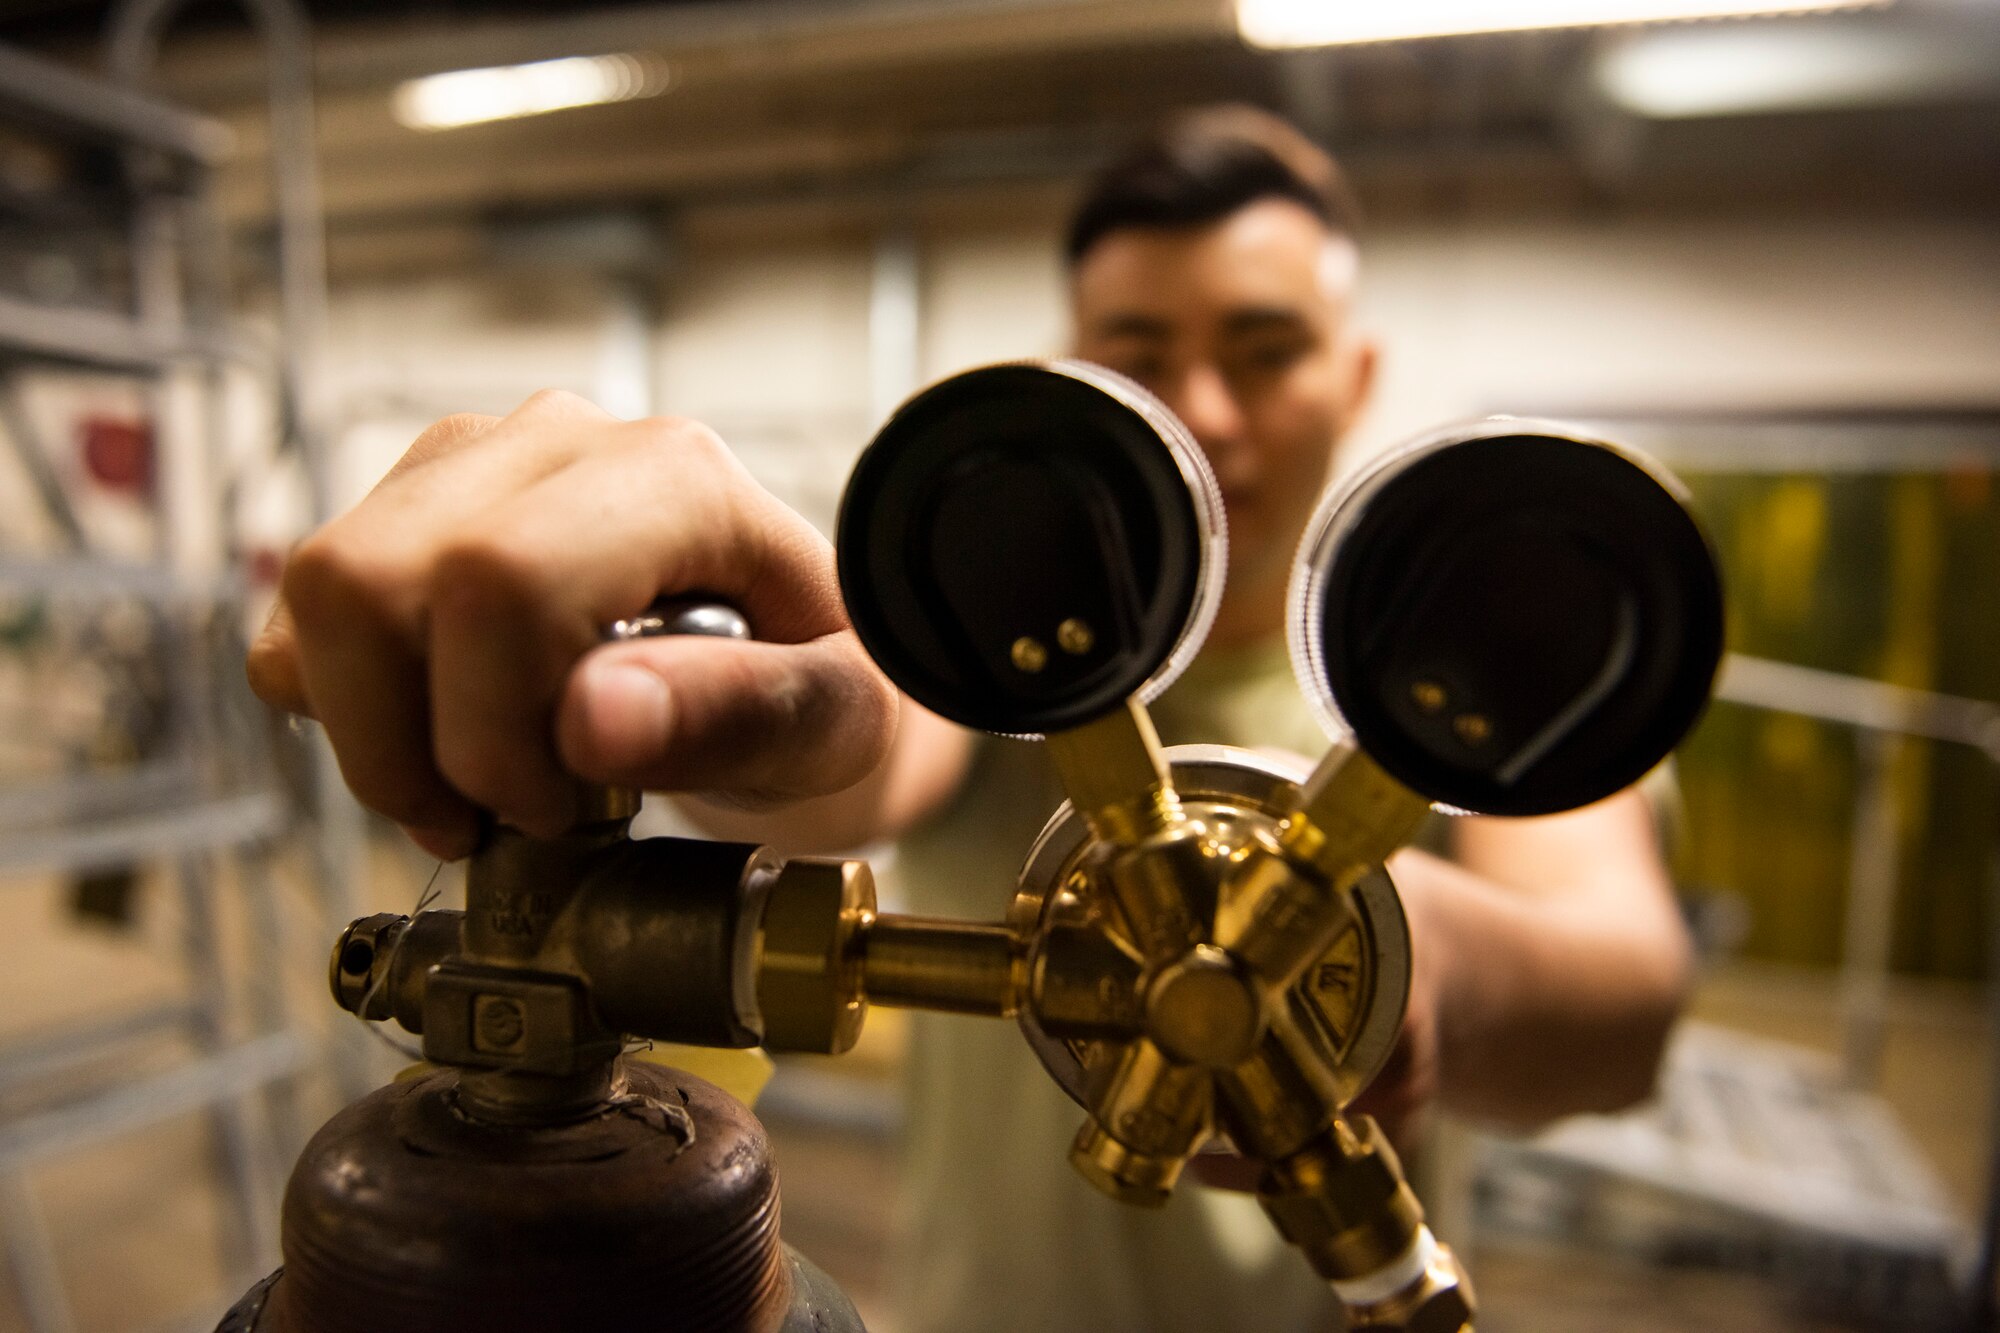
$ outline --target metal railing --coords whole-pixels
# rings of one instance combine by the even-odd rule
[[[1715,696],[1720,701],[1847,726],[1855,733],[1857,772],[1848,898],[1842,935],[1840,1006],[1843,1078],[1851,1088],[1871,1088],[1879,1076],[1886,1022],[1898,869],[1897,822],[1892,778],[1902,750],[1911,740],[1930,740],[1965,746],[1982,754],[2000,780],[2000,704],[1908,688],[1767,659],[1731,654],[1726,658]],[[2000,1327],[1995,1287],[2000,1277],[2000,1058],[1996,1058],[1989,1116],[1990,1169],[1977,1258],[1971,1281],[1968,1327],[1979,1330]],[[1988,969],[1990,1032],[2000,1042],[2000,842],[1995,843],[1987,865],[1989,929],[1995,934]]]

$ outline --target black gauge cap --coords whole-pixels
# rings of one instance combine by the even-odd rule
[[[1093,367],[1054,363],[992,366],[950,378],[920,393],[897,412],[861,456],[842,499],[836,541],[840,581],[850,616],[866,649],[897,685],[922,705],[962,725],[1009,734],[1046,733],[1086,724],[1141,690],[1179,648],[1206,597],[1220,512],[1205,471],[1176,421],[1143,392]]]
[[[1320,682],[1359,743],[1382,767],[1421,795],[1464,810],[1499,815],[1537,815],[1575,808],[1626,788],[1665,757],[1698,718],[1709,696],[1722,648],[1724,603],[1710,546],[1672,479],[1638,456],[1600,442],[1489,422],[1483,433],[1413,450],[1368,476],[1327,519],[1300,575],[1310,579],[1318,613],[1306,611]]]

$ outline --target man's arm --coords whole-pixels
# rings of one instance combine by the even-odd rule
[[[1400,1069],[1363,1103],[1392,1122],[1409,1114],[1434,1092],[1444,1105],[1479,1120],[1526,1128],[1567,1113],[1616,1110],[1650,1094],[1664,1042],[1686,993],[1691,954],[1644,796],[1630,790],[1583,810],[1534,819],[1469,818],[1455,823],[1456,865],[1415,850],[1399,854],[1390,864],[1410,916],[1416,974]]]

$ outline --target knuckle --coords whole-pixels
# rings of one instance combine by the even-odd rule
[[[572,416],[599,411],[594,405],[580,395],[566,389],[554,388],[544,388],[531,393],[517,411],[522,414]]]
[[[734,464],[735,456],[718,433],[701,422],[688,418],[672,416],[653,416],[630,423],[634,434],[649,448],[668,451],[678,460],[696,459],[721,464]]]
[[[765,684],[760,701],[771,736],[784,738],[815,737],[803,757],[811,759],[797,776],[814,794],[842,789],[872,772],[885,755],[893,732],[898,700],[893,685],[855,649],[834,638],[820,650],[807,649],[808,666],[778,685]],[[791,760],[800,758],[797,740],[787,739],[784,747]]]
[[[303,630],[359,615],[380,617],[396,596],[398,579],[395,563],[363,544],[347,541],[337,525],[326,527],[302,543],[288,560],[281,581],[281,595]]]
[[[435,758],[440,772],[451,787],[473,801],[490,809],[501,810],[509,804],[515,774],[519,768],[500,746],[476,737],[457,738],[442,735],[437,742]]]
[[[411,452],[420,454],[429,448],[461,442],[483,433],[492,427],[496,419],[488,415],[468,412],[451,413],[435,421],[421,433],[413,444]]]
[[[857,671],[861,679],[866,708],[880,736],[878,749],[885,753],[895,733],[900,706],[900,695],[895,685],[861,650],[857,640],[854,645]]]
[[[501,739],[468,736],[453,740],[440,737],[435,756],[439,771],[452,790],[511,825],[533,832],[559,832],[565,798],[558,779],[541,780],[545,766],[538,755],[519,753]]]
[[[347,780],[356,798],[361,804],[392,821],[406,826],[427,827],[441,822],[444,817],[459,807],[448,790],[412,785],[408,780],[376,775],[348,775]]]
[[[453,538],[441,547],[434,562],[431,578],[430,602],[433,614],[448,619],[485,616],[510,611],[534,601],[543,577],[536,561],[503,538],[488,533]]]
[[[898,709],[898,694],[891,681],[865,662],[848,674],[839,704],[846,723],[842,730],[850,739],[836,751],[837,762],[829,779],[835,786],[845,786],[873,771],[885,759],[894,736]]]
[[[869,655],[856,633],[851,627],[843,625],[841,629],[826,636],[826,643],[835,668],[849,685],[884,713],[893,714],[897,707],[898,693],[893,683]]]

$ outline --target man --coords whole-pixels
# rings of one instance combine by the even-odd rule
[[[572,777],[673,791],[713,830],[807,852],[902,837],[901,874],[917,910],[992,920],[1004,907],[1020,857],[1061,794],[1033,746],[967,734],[895,695],[860,653],[841,613],[825,542],[753,484],[711,434],[682,421],[624,423],[562,396],[537,398],[505,419],[451,418],[430,429],[368,500],[301,546],[288,569],[279,613],[252,651],[251,677],[267,701],[320,718],[358,795],[442,857],[469,851],[478,805],[531,832],[559,832],[576,810]],[[1231,561],[1224,601],[1201,659],[1155,706],[1162,737],[1315,753],[1325,745],[1297,696],[1282,647],[1290,559],[1343,435],[1367,399],[1377,352],[1348,317],[1359,262],[1352,214],[1333,163],[1280,121],[1239,108],[1186,116],[1099,175],[1068,233],[1075,352],[1138,379],[1181,415],[1211,460],[1228,510]],[[1566,1112],[1622,1106],[1645,1095],[1683,988],[1688,955],[1644,798],[1629,791],[1584,811],[1535,820],[1458,819],[1435,844],[1453,859],[1410,849],[1390,863],[1410,918],[1415,963],[1410,1009],[1396,1055],[1363,1104],[1401,1138],[1433,1100],[1487,1122],[1529,1125]],[[1332,1327],[1332,1301],[1243,1195],[1190,1181],[1161,1213],[1117,1208],[1070,1174],[1063,1156],[1078,1119],[1008,1025],[923,1018],[911,1050],[906,1329],[1281,1330]],[[641,641],[593,650],[598,626],[638,611],[658,593],[697,590],[736,602],[761,642]]]

